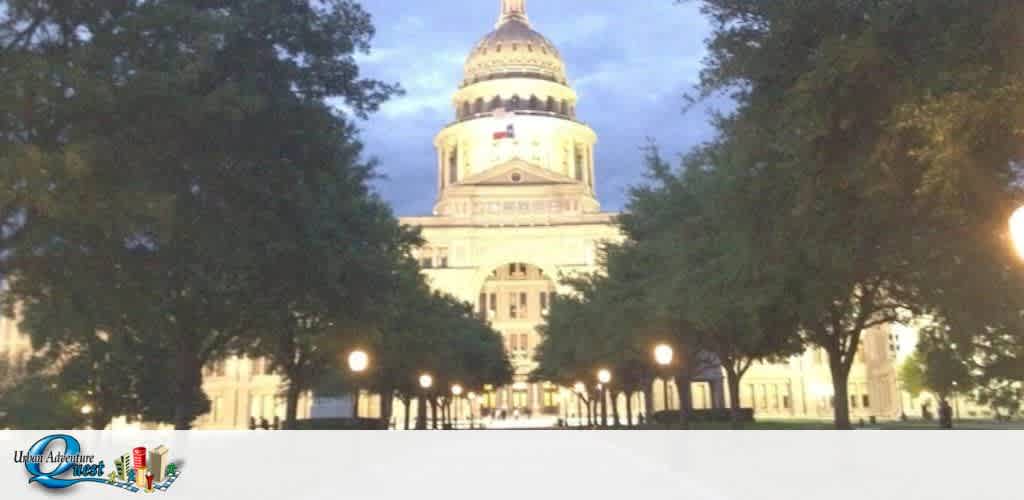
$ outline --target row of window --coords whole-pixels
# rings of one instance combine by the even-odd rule
[[[792,409],[792,396],[788,385],[768,384],[747,384],[741,395],[741,402],[742,406],[760,410],[787,411]],[[851,409],[870,409],[870,396],[865,392],[860,394],[853,394],[849,395]],[[827,404],[829,409],[833,408],[835,403],[834,395],[826,398],[819,399],[818,405],[821,409]]]
[[[283,400],[273,395],[249,395],[249,419],[265,419],[270,421],[281,416],[279,410],[283,404]],[[211,411],[207,417],[213,422],[223,422],[227,420],[229,415],[223,397],[214,397],[211,402]]]
[[[417,259],[421,267],[425,269],[438,268],[449,268],[449,257],[448,248],[444,247],[422,247],[416,253]]]
[[[250,358],[250,369],[249,374],[253,376],[270,375],[272,374],[269,361],[265,358],[259,357],[257,358]],[[227,364],[227,360],[222,359],[209,363],[204,368],[204,375],[208,377],[223,377],[228,375]]]
[[[576,116],[575,105],[568,99],[558,100],[553,97],[542,99],[533,94],[525,100],[516,94],[510,98],[504,99],[498,95],[487,101],[483,98],[478,98],[474,101],[465,101],[458,105],[456,112],[457,119],[461,120],[466,119],[478,114],[500,110],[515,111],[531,111],[552,113],[572,118]]]
[[[498,317],[498,293],[480,293],[478,304],[478,313],[481,318],[490,320],[503,319],[530,319],[530,308],[529,292],[509,292],[507,298],[507,316]],[[549,302],[553,298],[554,292],[541,291],[537,294],[540,315],[546,314],[549,306]]]

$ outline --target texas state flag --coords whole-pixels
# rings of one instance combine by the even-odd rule
[[[506,139],[510,139],[515,138],[514,124],[509,124],[504,131],[495,132],[493,135],[494,140]]]

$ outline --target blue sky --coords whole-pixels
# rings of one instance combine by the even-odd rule
[[[526,3],[533,27],[557,44],[567,65],[571,84],[579,94],[578,116],[597,132],[599,139],[596,152],[598,195],[605,210],[618,211],[624,206],[628,187],[643,180],[642,147],[653,138],[666,154],[678,154],[711,137],[707,111],[714,103],[704,103],[684,114],[684,97],[696,84],[710,27],[698,10],[698,1],[676,4],[675,0],[643,0],[637,3],[606,0],[531,0]],[[359,57],[364,76],[402,84],[407,94],[388,103],[361,126],[368,154],[380,160],[380,172],[387,177],[378,181],[377,188],[400,215],[428,215],[435,199],[435,153],[431,142],[436,133],[454,118],[450,100],[461,79],[462,65],[472,46],[495,26],[500,0],[363,0],[363,5],[373,16],[377,31],[371,54]]]

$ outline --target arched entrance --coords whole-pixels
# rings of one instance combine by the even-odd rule
[[[481,413],[499,419],[519,419],[545,415],[558,415],[558,389],[550,384],[529,383],[528,376],[537,366],[533,354],[540,340],[537,328],[543,323],[556,288],[556,282],[538,266],[522,262],[512,262],[493,269],[482,285],[477,302],[477,313],[503,335],[505,347],[514,368],[514,382],[509,387],[489,388],[481,403]]]

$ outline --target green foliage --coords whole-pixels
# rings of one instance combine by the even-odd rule
[[[840,1],[802,2],[763,2],[756,0],[703,0],[704,9],[716,26],[709,41],[710,55],[702,75],[703,94],[730,93],[738,105],[734,114],[717,119],[721,135],[715,147],[736,159],[741,177],[760,175],[761,204],[772,209],[749,213],[771,227],[782,243],[777,257],[807,340],[828,350],[836,394],[836,426],[849,426],[845,394],[847,377],[863,332],[873,326],[895,321],[909,313],[929,313],[960,339],[961,359],[975,359],[971,351],[978,345],[992,368],[1003,358],[1019,359],[1019,347],[1020,269],[1014,270],[1005,240],[1005,221],[1019,194],[1022,69],[1023,6],[1013,2],[992,2],[984,8],[965,0],[937,3],[920,0],[901,2]]]
[[[80,410],[86,399],[77,393],[61,390],[58,386],[56,377],[43,370],[27,370],[23,367],[14,366],[5,359],[0,359],[0,429],[71,429],[81,427],[87,420]]]
[[[1010,418],[1019,414],[1024,402],[1024,392],[1019,381],[990,380],[987,384],[977,388],[974,397],[978,403],[990,407],[998,417]]]
[[[906,391],[913,397],[918,397],[920,393],[926,390],[925,377],[923,363],[918,353],[916,352],[904,360],[899,369],[899,379],[902,389]]]
[[[295,313],[322,321],[325,309],[350,319],[364,312],[363,292],[381,275],[404,237],[390,213],[366,186],[374,167],[363,161],[352,118],[327,106],[327,98],[341,102],[359,118],[374,110],[398,88],[360,77],[354,54],[367,50],[374,31],[368,14],[352,1],[211,2],[187,0],[148,2],[40,2],[16,0],[7,3],[0,29],[3,63],[0,74],[0,108],[12,111],[0,117],[0,265],[10,280],[11,301],[72,303],[81,320],[61,320],[61,329],[34,333],[46,337],[84,337],[101,332],[132,337],[118,346],[144,346],[149,352],[168,353],[171,379],[143,392],[174,403],[173,423],[184,429],[207,408],[201,390],[201,366],[235,349],[271,316],[279,318]],[[310,283],[298,292],[296,282]]]

